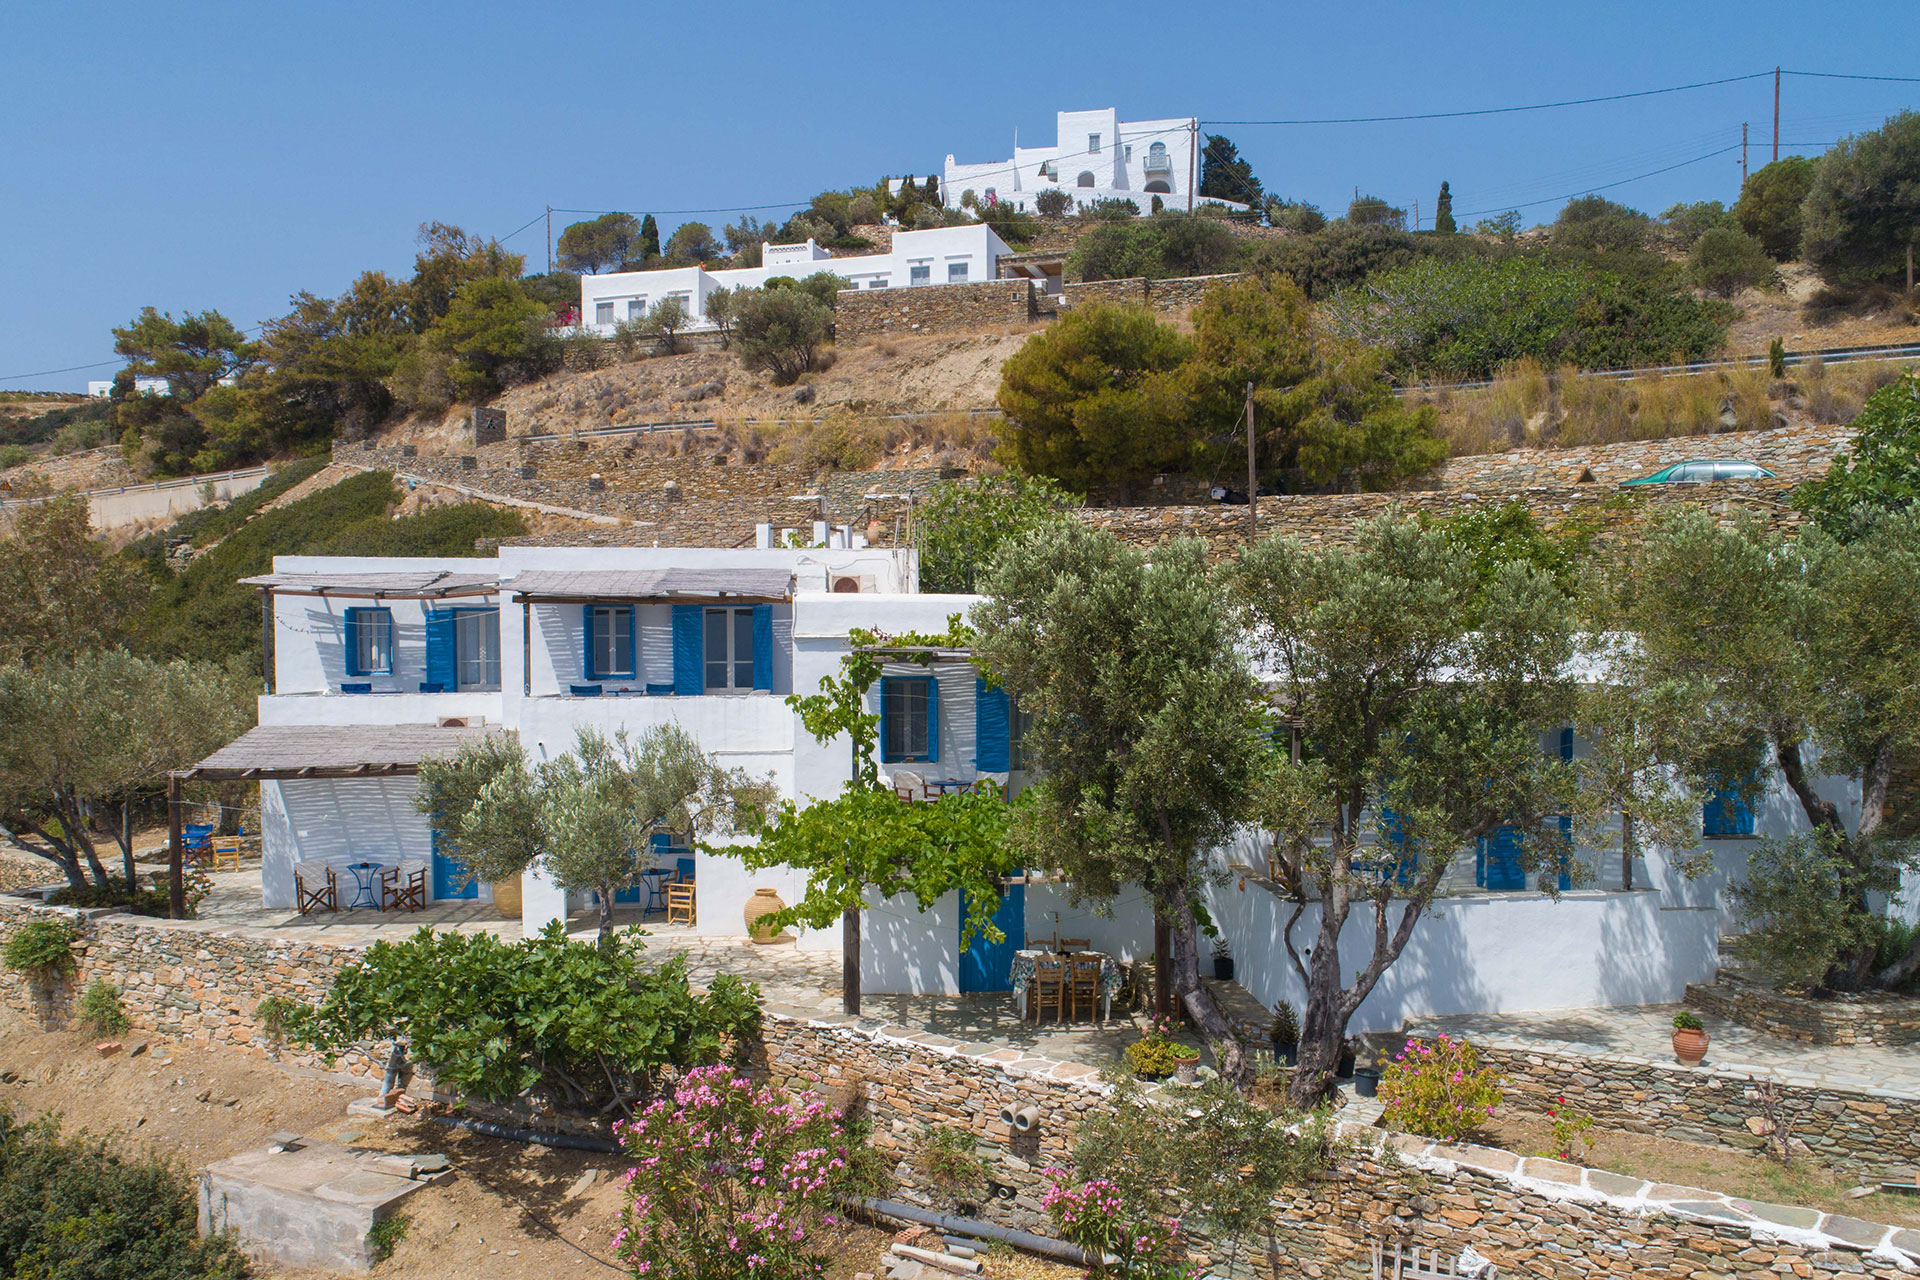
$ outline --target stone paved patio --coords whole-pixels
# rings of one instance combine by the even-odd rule
[[[1552,1052],[1634,1063],[1676,1066],[1671,1047],[1672,1017],[1682,1004],[1656,1005],[1526,1013],[1460,1015],[1421,1019],[1409,1026],[1409,1033],[1432,1035],[1443,1031],[1492,1048]],[[1920,1097],[1920,1046],[1820,1046],[1768,1035],[1710,1016],[1702,1016],[1712,1041],[1701,1069],[1737,1075],[1771,1076],[1789,1084],[1852,1091],[1877,1091]]]

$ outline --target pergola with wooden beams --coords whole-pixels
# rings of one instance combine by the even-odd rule
[[[291,725],[258,726],[194,765],[168,774],[169,874],[170,913],[177,919],[185,915],[182,804],[184,784],[190,781],[266,781],[380,778],[417,775],[422,760],[453,755],[466,743],[502,729],[481,726],[404,724],[333,726]]]
[[[524,570],[501,584],[525,606],[540,604],[568,605],[663,603],[693,605],[733,606],[790,602],[794,594],[794,573],[788,568],[720,567],[641,570]],[[532,607],[522,608],[523,696],[532,697]]]
[[[241,584],[254,587],[261,592],[263,671],[267,694],[274,692],[273,598],[277,595],[376,600],[440,600],[492,595],[500,591],[497,574],[424,570],[416,571],[272,573],[239,579]]]

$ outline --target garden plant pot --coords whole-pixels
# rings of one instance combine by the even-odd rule
[[[490,887],[493,907],[502,917],[517,920],[522,917],[523,898],[522,893],[522,881],[519,876],[510,880],[491,882]]]
[[[1380,1073],[1378,1069],[1370,1067],[1356,1070],[1354,1077],[1356,1094],[1363,1098],[1372,1098],[1377,1096]]]
[[[1709,1035],[1704,1029],[1676,1028],[1672,1034],[1672,1046],[1677,1060],[1684,1065],[1697,1065],[1703,1060],[1709,1045]]]
[[[1336,1075],[1340,1078],[1350,1078],[1354,1075],[1357,1058],[1356,1053],[1350,1049],[1346,1049],[1341,1052]]]
[[[786,904],[774,889],[762,887],[757,889],[744,907],[743,914],[747,930],[752,941],[756,943],[765,944],[786,940],[786,935],[777,934],[768,918],[785,909]]]
[[[1196,1083],[1196,1074],[1199,1063],[1198,1057],[1176,1059],[1176,1063],[1174,1077],[1176,1082],[1183,1085],[1190,1085]]]
[[[1224,982],[1233,980],[1235,968],[1233,958],[1228,955],[1214,955],[1213,960],[1213,969],[1216,980]]]

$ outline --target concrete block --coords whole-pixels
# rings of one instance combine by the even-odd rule
[[[280,1265],[357,1273],[369,1272],[375,1260],[366,1238],[376,1222],[394,1215],[403,1201],[428,1183],[382,1171],[381,1161],[394,1159],[329,1143],[316,1143],[299,1149],[250,1152],[210,1165],[200,1187],[199,1227],[203,1236],[220,1230],[234,1230],[249,1254]]]

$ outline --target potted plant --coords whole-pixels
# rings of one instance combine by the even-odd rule
[[[1197,1047],[1179,1042],[1172,1042],[1170,1046],[1176,1082],[1183,1085],[1195,1084],[1197,1067],[1201,1056],[1200,1051]]]
[[[1269,1034],[1277,1061],[1289,1067],[1297,1065],[1299,1029],[1296,1013],[1288,1002],[1281,1001],[1275,1008]]]
[[[1222,982],[1233,982],[1233,954],[1227,950],[1227,939],[1216,937],[1213,941],[1213,975],[1216,980]]]
[[[1174,1023],[1169,1016],[1156,1015],[1150,1019],[1146,1030],[1140,1039],[1127,1047],[1124,1054],[1127,1064],[1138,1078],[1150,1080],[1164,1079],[1178,1068],[1174,1050],[1179,1046],[1173,1038]]]
[[[1689,1010],[1683,1009],[1673,1015],[1672,1047],[1677,1060],[1684,1065],[1697,1065],[1703,1060],[1709,1045],[1709,1037],[1700,1018]]]

